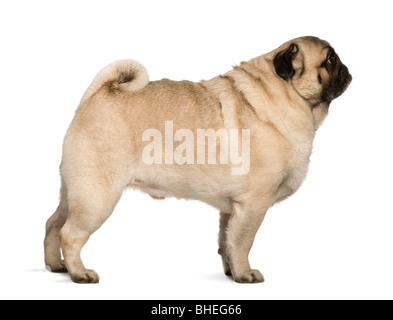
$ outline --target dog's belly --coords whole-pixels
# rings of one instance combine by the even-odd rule
[[[152,198],[157,199],[164,199],[167,197],[173,196],[173,195],[155,186],[151,185],[148,184],[140,180],[136,179],[128,184],[129,187],[131,187],[139,189],[144,192],[150,195]]]
[[[208,204],[218,209],[222,212],[227,213],[232,213],[233,207],[233,202],[231,198],[221,194],[216,194],[197,192],[192,197],[188,197],[183,194],[179,194],[175,191],[166,189],[167,188],[161,188],[151,184],[146,183],[141,180],[136,179],[128,184],[128,187],[136,188],[150,195],[154,199],[164,200],[167,197],[185,198],[186,199],[199,200]]]

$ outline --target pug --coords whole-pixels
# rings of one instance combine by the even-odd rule
[[[96,231],[112,213],[124,190],[129,187],[142,190],[157,199],[172,197],[201,200],[218,209],[220,213],[219,253],[222,257],[224,273],[240,283],[263,283],[264,278],[260,271],[251,268],[248,257],[256,234],[269,208],[293,194],[301,185],[306,176],[315,133],[327,115],[331,102],[346,90],[352,78],[347,68],[329,43],[314,37],[302,37],[290,41],[271,52],[234,67],[231,71],[210,80],[198,82],[162,80],[150,82],[145,67],[132,60],[118,61],[103,69],[85,92],[64,140],[62,159],[60,167],[61,180],[60,203],[56,211],[46,223],[45,262],[51,272],[68,272],[75,283],[98,283],[100,278],[95,271],[86,269],[81,259],[81,251],[92,233]],[[143,211],[135,206],[134,211]]]

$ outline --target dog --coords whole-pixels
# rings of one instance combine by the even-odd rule
[[[162,80],[149,82],[147,71],[141,64],[132,60],[118,61],[103,69],[85,92],[64,140],[60,170],[61,180],[60,203],[56,211],[46,223],[45,250],[45,264],[53,272],[68,272],[75,283],[98,283],[100,278],[95,271],[86,269],[80,257],[81,250],[90,237],[112,213],[125,188],[129,187],[141,189],[157,199],[168,197],[194,199],[206,202],[220,211],[219,253],[222,257],[224,273],[240,283],[256,283],[265,281],[261,272],[250,267],[248,256],[256,234],[269,207],[290,196],[299,188],[306,176],[315,133],[327,115],[331,102],[346,90],[352,79],[348,69],[328,42],[309,36],[291,40],[275,50],[234,67],[231,71],[210,80],[198,82]]]

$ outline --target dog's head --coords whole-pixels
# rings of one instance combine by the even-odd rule
[[[301,97],[308,101],[311,105],[316,106],[322,103],[328,104],[343,93],[349,85],[352,79],[347,67],[343,64],[335,51],[328,42],[315,37],[302,37],[291,41],[278,48],[273,60],[274,68],[277,75],[285,81],[291,84]]]

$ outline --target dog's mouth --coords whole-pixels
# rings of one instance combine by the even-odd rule
[[[339,97],[340,95],[344,93],[350,84],[352,80],[352,77],[348,69],[345,65],[342,64],[339,71],[338,81],[339,83],[339,89],[335,98]]]
[[[346,82],[344,86],[344,91],[346,90],[352,81],[352,75],[348,73],[347,81]]]

